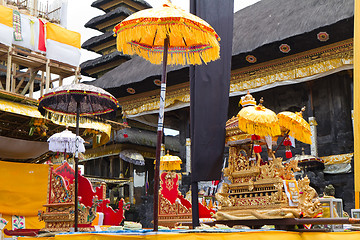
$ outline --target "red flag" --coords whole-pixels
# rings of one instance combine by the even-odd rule
[[[39,39],[38,48],[41,52],[42,51],[46,52],[45,39],[45,33],[44,24],[42,20],[40,18],[39,21]]]

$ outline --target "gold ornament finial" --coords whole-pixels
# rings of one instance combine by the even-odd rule
[[[257,105],[256,104],[256,101],[250,93],[248,89],[246,96],[241,97],[239,104],[240,105],[242,105],[242,107],[253,106]]]

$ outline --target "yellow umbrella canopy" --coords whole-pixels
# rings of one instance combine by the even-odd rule
[[[166,171],[170,171],[181,170],[181,168],[182,160],[177,156],[170,155],[169,153],[165,154],[167,155],[161,156],[160,161],[160,170]],[[156,161],[156,159],[154,162],[155,165]]]
[[[288,130],[290,132],[287,134],[302,142],[307,144],[311,144],[312,143],[311,138],[311,132],[309,123],[304,120],[302,116],[302,112],[306,109],[303,108],[301,112],[292,113],[294,112],[285,111],[278,113],[278,117],[280,126]]]
[[[262,136],[276,136],[281,135],[281,133],[277,115],[272,111],[261,105],[261,102],[260,105],[243,107],[238,113],[239,129],[244,132],[251,134]]]
[[[154,64],[161,64],[162,60],[162,54],[164,51],[164,39],[169,38],[168,55],[168,64],[179,64],[183,65],[190,64],[201,64],[213,61],[219,58],[220,47],[218,41],[220,39],[216,32],[207,22],[196,16],[176,7],[169,2],[161,7],[148,9],[137,12],[131,15],[115,26],[114,32],[117,37],[117,47],[120,52],[131,55],[136,54],[144,58]]]

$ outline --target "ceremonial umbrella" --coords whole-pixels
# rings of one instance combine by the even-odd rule
[[[306,107],[302,108],[300,112],[292,113],[294,112],[284,111],[277,114],[279,121],[280,126],[288,130],[288,135],[289,135],[302,142],[307,144],[311,144],[312,143],[311,138],[311,132],[309,123],[305,121],[303,117],[302,116],[302,112],[306,109],[304,108]]]
[[[250,134],[262,136],[276,136],[281,135],[281,133],[277,115],[271,110],[264,107],[261,102],[260,105],[243,107],[237,115],[239,123],[239,129],[244,132]],[[262,100],[259,101],[262,102]]]
[[[160,170],[166,171],[170,171],[181,170],[181,168],[182,160],[177,156],[170,155],[168,151],[167,154],[163,156],[161,156],[160,161]]]
[[[298,160],[298,166],[303,170],[312,170],[319,169],[323,170],[324,168],[324,160],[319,157],[311,155],[305,155],[304,153],[300,155],[296,155],[288,160],[287,162],[294,161]]]
[[[106,117],[112,117],[116,115],[115,111],[117,108],[118,102],[111,94],[100,88],[80,83],[75,84],[65,85],[53,89],[49,92],[43,95],[39,100],[38,109],[42,115],[46,116],[53,113],[57,114],[74,116],[76,119],[76,136],[79,136],[79,120],[80,116],[109,115]],[[79,153],[78,144],[76,144],[75,155],[75,228],[76,232],[78,229],[78,151]]]
[[[64,130],[64,131],[57,133],[54,134],[47,140],[49,144],[49,150],[53,152],[64,152],[64,160],[65,158],[65,153],[75,153],[77,145],[78,143],[78,152],[82,152],[81,153],[85,152],[84,141],[85,143],[84,139],[79,136],[78,136],[67,129]]]
[[[131,15],[125,19],[114,28],[114,32],[117,36],[117,47],[120,52],[131,55],[136,54],[144,58],[154,64],[163,64],[160,98],[158,128],[156,152],[156,161],[154,181],[154,231],[158,231],[158,202],[160,153],[162,139],[166,86],[166,68],[167,64],[179,64],[183,65],[190,64],[201,64],[213,61],[219,58],[220,48],[218,41],[220,39],[216,32],[207,22],[196,16],[177,8],[169,2],[161,7],[148,9],[137,12]]]
[[[120,152],[119,157],[125,161],[136,165],[143,166],[145,165],[145,161],[143,156],[138,152],[134,150],[128,150],[128,149]]]
[[[305,107],[303,107],[300,112],[292,113],[294,112],[285,111],[278,113],[278,115],[280,127],[286,130],[284,137],[276,149],[275,152],[278,150],[282,143],[285,146],[286,150],[286,157],[291,159],[292,155],[290,148],[291,144],[290,138],[289,140],[288,136],[290,135],[298,140],[308,144],[311,144],[311,132],[309,123],[308,123],[304,120],[302,116],[302,112],[305,111]]]
[[[242,108],[237,115],[239,124],[239,129],[245,133],[252,134],[251,139],[253,142],[253,148],[255,153],[259,153],[261,152],[261,146],[259,145],[260,137],[271,136],[276,136],[281,135],[281,133],[277,115],[271,110],[266,108],[262,104],[263,100],[261,98],[260,103],[256,105],[247,106]],[[256,159],[259,156],[256,154]]]

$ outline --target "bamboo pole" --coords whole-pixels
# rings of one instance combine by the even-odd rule
[[[46,74],[45,93],[48,93],[50,88],[51,75],[50,72],[50,59],[47,59],[46,66]]]
[[[10,92],[11,75],[12,59],[12,47],[10,46],[8,50],[7,65],[6,83],[5,90],[9,92]]]

